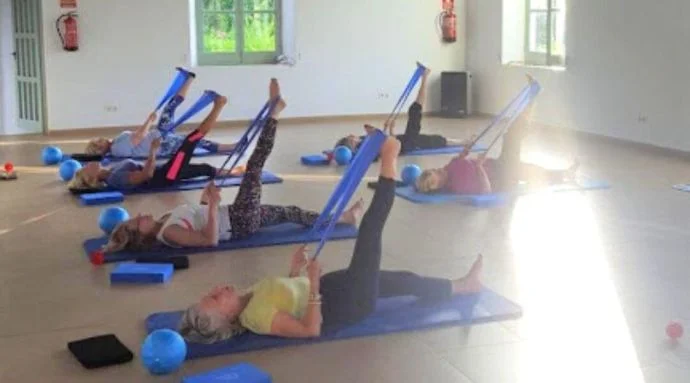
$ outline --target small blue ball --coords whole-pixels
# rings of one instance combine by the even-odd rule
[[[339,146],[335,148],[334,153],[334,157],[338,165],[345,165],[349,164],[352,159],[353,155],[352,151],[347,147],[345,146]]]
[[[109,207],[101,211],[98,222],[100,229],[103,230],[105,234],[110,235],[113,230],[117,227],[117,225],[129,219],[129,215],[127,211],[123,208],[119,207]]]
[[[152,375],[165,375],[176,371],[182,364],[186,358],[187,348],[185,341],[177,332],[167,329],[156,330],[149,334],[142,345],[141,350],[141,358],[144,365]]]
[[[403,182],[407,185],[414,185],[419,177],[420,177],[422,173],[422,169],[417,165],[411,164],[413,165],[406,165],[403,169],[401,177]]]
[[[58,164],[62,160],[63,154],[60,148],[53,146],[46,146],[42,151],[42,160],[45,165],[53,165]]]
[[[61,179],[66,182],[71,181],[77,171],[82,168],[82,164],[75,160],[70,159],[65,161],[60,164],[59,170],[59,174]]]

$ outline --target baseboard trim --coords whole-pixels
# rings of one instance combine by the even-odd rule
[[[364,119],[369,119],[375,122],[385,120],[389,114],[363,114],[361,115],[335,115],[323,116],[301,117],[293,117],[281,118],[281,125],[285,126],[324,123],[344,122],[353,121],[360,121]],[[95,127],[74,129],[56,130],[50,130],[44,135],[53,138],[64,138],[77,136],[82,137],[85,135],[95,136],[110,136],[126,129],[132,130],[138,127],[134,125],[129,126],[108,127]],[[214,130],[224,129],[243,128],[249,125],[250,120],[227,120],[218,122]],[[198,125],[198,123],[187,123],[179,127],[178,130],[183,132],[190,131]]]
[[[572,134],[578,139],[588,141],[596,141],[599,143],[604,143],[616,146],[636,149],[651,154],[659,154],[686,159],[690,159],[690,151],[683,150],[665,147],[653,144],[595,133],[576,130],[536,122],[532,122],[532,127],[549,134],[556,134],[560,135],[567,134]]]

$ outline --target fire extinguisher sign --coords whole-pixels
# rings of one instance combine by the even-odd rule
[[[61,9],[62,8],[77,8],[77,0],[59,0]]]

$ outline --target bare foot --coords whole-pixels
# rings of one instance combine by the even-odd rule
[[[417,66],[423,67],[425,69],[424,74],[426,76],[427,76],[431,73],[431,69],[426,66],[420,62],[418,61],[416,62]]]
[[[381,158],[397,158],[400,152],[401,148],[401,143],[397,138],[393,136],[389,136],[384,143],[381,149]]]
[[[215,99],[214,101],[214,105],[219,107],[224,106],[227,104],[227,97],[220,95],[218,95]]]
[[[369,124],[364,124],[364,129],[367,135],[369,135],[375,132],[376,128],[373,126]]]
[[[217,170],[217,174],[216,176],[220,178],[229,177],[233,177],[242,176],[246,171],[246,166],[244,165],[237,165],[231,170],[229,169]]]
[[[526,74],[526,75],[528,82],[528,83],[532,84],[536,82],[535,78],[530,74]]]
[[[269,98],[272,100],[280,96],[281,92],[280,91],[280,86],[277,79],[276,78],[272,78],[270,82],[269,91]]]
[[[473,264],[469,272],[464,277],[452,281],[453,290],[453,294],[471,294],[480,292],[482,288],[482,284],[480,280],[480,276],[483,268],[483,256],[480,254]]]
[[[280,114],[287,106],[286,102],[281,98],[280,98],[276,104],[274,109],[271,115],[272,118],[277,119]]]
[[[348,210],[344,212],[339,221],[339,223],[343,223],[353,225],[357,225],[364,211],[364,201],[360,198],[356,203],[351,206]]]

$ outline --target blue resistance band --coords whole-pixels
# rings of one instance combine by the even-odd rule
[[[164,129],[160,130],[161,135],[164,137],[173,132],[181,125],[197,114],[204,109],[214,101],[218,95],[216,92],[210,90],[206,90],[194,104],[181,116],[173,123],[169,126]]]
[[[530,85],[526,92],[516,105],[514,111],[510,114],[506,113],[506,115],[510,116],[509,120],[488,146],[486,150],[488,152],[497,142],[510,128],[516,120],[524,110],[534,99],[540,92],[541,88],[538,83],[530,84]]]
[[[162,106],[168,102],[174,95],[178,93],[183,86],[189,76],[188,72],[187,72],[180,68],[176,68],[177,74],[167,91],[161,99],[155,109],[156,112],[160,110]]]
[[[267,120],[271,115],[276,106],[279,99],[275,99],[266,103],[249,126],[235,147],[230,153],[220,169],[218,173],[219,174],[223,171],[234,156],[235,156],[235,160],[227,171],[231,172],[237,165],[251,144],[258,136],[262,132]],[[221,180],[218,186],[222,186],[227,177]]]
[[[313,255],[313,259],[317,258],[327,241],[336,223],[339,219],[369,167],[379,153],[382,146],[386,139],[386,135],[379,129],[375,133],[368,135],[358,152],[358,154],[347,169],[311,230],[310,236],[320,235],[321,239]],[[320,231],[327,221],[328,223],[324,231]]]
[[[541,90],[541,86],[536,81],[524,87],[518,95],[500,113],[494,117],[490,123],[474,140],[469,147],[472,147],[490,131],[512,111],[517,107],[521,111],[526,105],[521,106],[526,97],[531,97],[530,100]],[[530,96],[533,89],[536,89],[536,93]]]
[[[418,65],[416,69],[397,102],[393,110],[386,121],[388,124],[388,122],[396,120],[408,98],[414,88],[419,80],[422,76],[426,69],[423,65]]]

